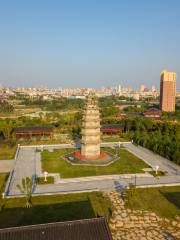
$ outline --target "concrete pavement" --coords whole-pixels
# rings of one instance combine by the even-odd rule
[[[119,176],[119,179],[102,179],[104,180],[99,179],[87,181],[82,180],[81,182],[63,182],[58,184],[38,185],[35,190],[34,194],[44,194],[42,193],[51,194],[55,194],[72,192],[91,191],[110,191],[115,189],[118,190],[128,187],[130,183],[132,184],[136,184],[137,187],[155,187],[176,185],[180,185],[180,176],[175,179],[171,177],[154,178],[152,176],[148,178],[146,177],[135,177],[135,175],[130,178],[124,178],[121,176]]]
[[[34,147],[30,147],[32,148],[20,148],[19,151],[15,164],[14,169],[10,176],[11,178],[8,189],[8,195],[15,195],[19,194],[19,191],[17,187],[17,184],[21,184],[22,178],[28,177],[32,178],[35,177],[36,173],[36,148]]]
[[[57,179],[55,184],[37,185],[34,190],[34,194],[39,194],[75,192],[83,191],[108,190],[123,188],[127,187],[129,183],[135,184],[139,187],[148,186],[159,186],[171,184],[180,184],[180,167],[152,152],[148,150],[141,147],[138,147],[129,142],[121,143],[126,149],[132,153],[145,161],[149,165],[152,167],[159,165],[161,171],[162,170],[168,172],[168,176],[163,176],[158,179],[148,174],[140,174],[110,175],[79,178],[67,179]],[[11,173],[11,175],[6,187],[7,193],[5,193],[9,196],[15,196],[21,194],[17,188],[17,184],[21,183],[22,178],[29,177],[33,177],[42,175],[41,168],[41,159],[40,152],[35,151],[45,149],[52,151],[59,148],[72,148],[76,146],[69,144],[57,144],[59,145],[30,146],[26,146],[20,147],[17,156],[15,163],[14,169]],[[107,146],[111,147],[116,146],[121,144],[119,143],[101,143]]]
[[[124,143],[123,146],[126,147],[127,150],[132,153],[138,157],[142,159],[149,165],[153,168],[157,165],[158,165],[160,170],[168,172],[169,175],[180,175],[180,166],[177,165],[165,158],[160,156],[161,155],[156,154],[153,152],[147,149],[140,146],[135,146],[134,144],[130,143]]]

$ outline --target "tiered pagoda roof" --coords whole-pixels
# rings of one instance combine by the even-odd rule
[[[83,121],[82,125],[82,129],[81,134],[82,132],[81,149],[81,153],[83,156],[92,157],[100,155],[100,118],[99,109],[96,96],[92,93],[91,93],[87,96],[86,103],[84,109]]]

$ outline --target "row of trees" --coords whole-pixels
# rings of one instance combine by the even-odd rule
[[[154,152],[160,154],[160,155],[165,157],[178,164],[180,164],[180,124],[178,123],[173,123],[162,121],[158,121],[160,122],[140,118],[136,118],[134,119],[128,119],[124,120],[124,125],[127,132],[127,134],[130,138],[134,140],[134,142],[153,151]]]
[[[83,101],[80,99],[73,99],[63,98],[56,100],[50,100],[52,101],[47,100],[43,100],[43,98],[41,97],[38,98],[33,100],[34,99],[28,99],[28,98],[23,100],[22,103],[23,105],[30,106],[34,106],[41,107],[43,110],[50,111],[64,110],[65,111],[74,109],[78,109],[82,108],[83,104]]]
[[[113,119],[103,119],[101,124],[120,124],[124,127],[126,136],[131,139],[137,144],[147,148],[160,155],[167,158],[175,163],[180,164],[180,122],[161,121],[157,121],[146,119],[140,116],[135,118],[131,117],[122,119],[111,118]]]
[[[39,118],[24,117],[20,117],[16,119],[10,119],[8,118],[4,119],[0,119],[0,137],[4,139],[11,144],[12,141],[15,141],[15,129],[19,126],[36,126],[49,125],[53,126],[55,131],[61,133],[68,133],[73,136],[74,139],[80,132],[81,120],[82,116],[81,113],[77,112],[73,113],[60,114],[56,112],[52,113],[48,113],[42,116],[41,114]]]
[[[13,112],[14,108],[13,106],[6,101],[0,101],[0,113],[9,113]]]

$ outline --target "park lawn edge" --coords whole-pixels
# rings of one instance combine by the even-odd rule
[[[120,156],[120,158],[107,166],[93,166],[73,165],[64,159],[64,155],[73,151],[72,149],[56,149],[52,152],[47,151],[49,150],[44,150],[41,154],[42,171],[46,171],[50,173],[59,173],[61,178],[71,178],[80,177],[93,176],[112,175],[121,174],[140,173],[144,173],[143,169],[149,167],[144,161],[133,154],[126,149],[125,148],[121,148],[119,149],[118,149]],[[104,148],[113,154],[117,150],[110,148]]]

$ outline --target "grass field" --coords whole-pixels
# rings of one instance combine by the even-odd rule
[[[149,173],[153,175],[154,177],[165,176],[167,173],[166,172],[158,171],[156,175],[156,171],[150,171]]]
[[[108,137],[103,137],[102,140],[104,142],[125,142],[130,141],[126,138],[116,136],[115,137],[111,136],[113,137],[109,136],[106,136]]]
[[[110,201],[104,197],[100,192],[94,192],[90,193],[86,193],[68,194],[61,195],[41,196],[37,196],[32,198],[33,207],[29,209],[24,208],[25,204],[25,199],[21,198],[16,198],[8,199],[4,202],[0,196],[0,206],[4,205],[4,207],[0,209],[0,228],[33,224],[45,223],[50,222],[74,220],[79,219],[90,218],[98,216],[102,216],[109,217],[112,212],[112,207]],[[180,216],[180,186],[175,187],[150,188],[146,189],[136,189],[134,193],[127,203],[127,207],[134,209],[149,210],[155,212],[162,217],[166,217],[172,220],[176,215]],[[0,174],[0,189],[2,193],[7,177],[7,174]]]
[[[180,186],[175,186],[177,187],[169,187],[153,188],[139,189],[135,189],[135,190],[131,197],[129,197],[129,201],[127,202],[127,206],[133,209],[137,209],[150,210],[155,212],[162,217],[173,218],[177,215],[180,216]]]
[[[98,192],[85,193],[67,194],[61,195],[37,196],[32,198],[33,207],[29,209],[25,208],[25,198],[14,198],[3,200],[1,194],[3,191],[8,175],[6,174],[0,174],[0,228],[26,225],[33,224],[37,224],[50,222],[65,221],[80,219],[90,218],[98,216],[104,216],[108,218],[111,214],[112,208],[111,204],[109,200],[103,197],[102,193]]]
[[[147,167],[147,164],[143,162],[143,161],[132,154],[125,149],[123,148],[118,149],[120,158],[115,162],[108,166],[76,166],[72,165],[65,160],[63,159],[63,155],[67,154],[69,152],[74,151],[71,149],[62,149],[54,150],[54,152],[50,152],[46,150],[42,152],[42,165],[43,171],[47,171],[50,173],[60,173],[60,176],[63,178],[79,177],[86,176],[91,176],[104,175],[113,174],[134,173],[141,173],[143,168]],[[107,150],[114,153],[114,150],[110,148]]]
[[[48,176],[47,179],[46,183],[44,180],[44,177],[38,177],[37,180],[37,184],[53,184],[54,182],[54,177],[50,176]]]
[[[101,193],[91,192],[93,193],[82,193],[61,195],[43,196],[33,197],[32,201],[33,203],[33,207],[28,209],[24,207],[26,201],[22,198],[12,199],[7,200],[4,208],[0,212],[0,228],[36,224],[52,222],[65,221],[90,218],[101,216],[109,217],[111,213],[111,205],[109,201],[103,197]]]
[[[16,146],[10,147],[6,144],[1,144],[0,147],[0,160],[4,160],[13,159],[15,155],[16,151]]]
[[[4,173],[0,173],[0,196],[1,198],[1,193],[2,193],[5,186],[5,183],[8,177],[8,174]]]

